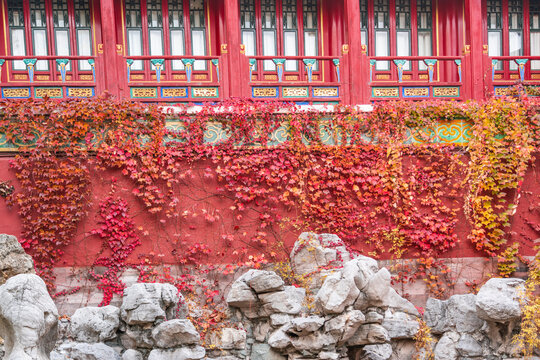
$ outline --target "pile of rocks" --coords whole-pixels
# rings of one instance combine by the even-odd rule
[[[227,296],[227,302],[234,310],[234,317],[245,326],[248,333],[248,350],[251,360],[276,359],[347,359],[349,347],[361,347],[362,356],[367,359],[389,359],[393,352],[391,339],[412,339],[418,330],[418,312],[412,304],[397,294],[390,286],[390,274],[386,268],[379,269],[376,260],[363,256],[351,256],[340,239],[334,235],[303,233],[291,253],[291,261],[297,275],[306,275],[313,273],[317,276],[309,276],[307,290],[315,296],[307,297],[305,288],[285,286],[283,279],[273,271],[250,270],[234,282]],[[325,268],[323,275],[316,269]]]
[[[519,357],[518,349],[511,341],[521,316],[519,298],[524,289],[524,281],[519,279],[513,279],[494,278],[485,283],[477,294],[455,295],[444,301],[433,299],[428,299],[424,316],[426,322],[432,329],[432,333],[441,336],[434,350],[436,360],[475,359],[495,359]]]
[[[125,289],[121,308],[110,306],[100,308],[92,307],[78,309],[72,317],[70,322],[64,326],[65,330],[62,341],[50,356],[52,360],[83,358],[94,359],[120,359],[120,352],[124,350],[122,360],[136,360],[201,359],[205,357],[205,349],[199,345],[200,337],[192,323],[186,319],[187,309],[184,300],[175,287],[169,284],[151,283],[139,283]]]
[[[341,240],[336,235],[305,233],[300,236],[291,254],[291,264],[296,275],[304,279],[302,287],[288,286],[276,272],[250,269],[233,282],[226,299],[230,307],[230,319],[236,326],[207,335],[204,348],[201,344],[199,332],[187,318],[188,310],[184,299],[173,285],[156,283],[137,283],[125,289],[121,306],[89,307],[78,309],[70,319],[60,317],[42,279],[32,274],[21,274],[11,277],[0,289],[0,335],[5,341],[5,359],[74,360],[285,360],[319,359],[336,360],[394,360],[411,359],[416,356],[414,338],[418,331],[420,315],[415,306],[397,294],[390,284],[390,274],[386,268],[379,268],[375,259],[349,253]],[[477,294],[455,295],[447,300],[428,299],[424,319],[437,340],[433,345],[435,360],[505,359],[519,357],[518,350],[510,339],[518,331],[521,314],[519,299],[524,286],[523,279],[494,279],[488,281]],[[28,261],[15,245],[10,252],[20,256],[22,262]]]

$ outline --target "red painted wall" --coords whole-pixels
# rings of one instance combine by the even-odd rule
[[[96,258],[101,246],[100,239],[89,234],[91,230],[98,227],[99,218],[98,209],[99,202],[109,194],[112,177],[118,179],[116,195],[128,201],[137,227],[142,227],[138,232],[141,236],[142,243],[131,257],[132,263],[140,263],[139,256],[156,255],[156,260],[171,263],[179,262],[172,254],[176,251],[181,255],[185,253],[186,247],[195,243],[207,244],[212,252],[211,256],[202,258],[203,263],[232,263],[240,260],[240,256],[233,253],[247,246],[240,234],[246,232],[246,241],[258,226],[258,212],[247,210],[241,220],[235,218],[238,214],[230,209],[233,204],[232,200],[222,196],[216,190],[220,185],[215,178],[204,177],[205,171],[214,165],[210,163],[200,163],[192,166],[192,178],[187,181],[188,185],[180,187],[182,211],[187,210],[190,214],[175,221],[162,222],[156,216],[149,214],[132,194],[133,185],[118,171],[92,174],[92,196],[89,200],[89,214],[79,227],[78,234],[66,251],[63,261],[59,266],[90,266]],[[519,207],[511,222],[511,240],[518,240],[522,245],[523,255],[533,255],[533,240],[539,237],[530,225],[540,224],[540,175],[536,170],[540,165],[539,157],[527,173],[522,189]],[[458,246],[442,256],[455,258],[484,256],[475,250],[466,237],[470,228],[464,214],[460,213],[457,231],[459,239]],[[0,232],[21,236],[21,224],[16,208],[8,209],[4,200],[0,200]],[[10,158],[2,157],[0,161],[0,181],[11,180],[13,185],[18,186],[13,172],[8,169]],[[289,249],[301,231],[292,228],[282,231],[276,229],[279,233],[276,237],[282,239]],[[354,244],[353,248],[366,253],[371,249],[364,244]],[[227,243],[221,236],[234,233],[236,238],[232,243]],[[297,215],[282,209],[283,217],[293,218]],[[258,253],[260,249],[249,248],[249,253]],[[204,210],[210,216],[205,219]],[[270,249],[276,244],[269,244]],[[218,215],[214,220],[210,217]]]

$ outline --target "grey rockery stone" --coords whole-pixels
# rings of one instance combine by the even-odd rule
[[[390,309],[386,311],[382,326],[387,330],[388,334],[391,339],[413,339],[419,329],[419,323],[417,318],[402,312],[395,312]]]
[[[242,329],[228,328],[222,328],[221,331],[210,334],[210,343],[217,348],[223,350],[242,350],[246,348],[246,342],[247,336],[246,331]],[[263,340],[268,333],[263,334]],[[271,328],[267,327],[266,332]]]
[[[316,305],[326,314],[338,314],[343,312],[347,306],[349,306],[353,304],[357,298],[360,292],[356,285],[352,276],[345,276],[341,271],[337,271],[330,275],[327,276],[322,286],[316,296]]]
[[[148,356],[148,360],[198,360],[204,358],[206,354],[204,348],[200,346],[194,346],[190,347],[184,347],[172,349],[154,349],[150,352]]]
[[[237,279],[244,282],[257,293],[264,293],[276,291],[283,290],[284,286],[284,281],[274,271],[270,271],[251,269],[246,273]]]
[[[6,280],[11,277],[20,274],[34,274],[34,264],[30,255],[27,255],[15,236],[4,234],[0,234],[0,285],[5,283]]]
[[[71,337],[75,340],[81,342],[94,343],[107,341],[115,339],[117,335],[116,333],[118,329],[120,321],[119,317],[120,309],[114,306],[109,305],[104,307],[86,307],[78,309],[75,312],[71,317],[70,328]]]
[[[303,232],[295,243],[290,255],[291,264],[295,274],[300,275],[304,275],[311,274],[308,286],[314,290],[318,290],[322,284],[323,276],[323,272],[318,271],[323,267],[330,265],[338,266],[342,265],[351,259],[351,256],[342,240],[337,236],[333,234],[317,234],[310,232]]]
[[[233,283],[227,295],[226,300],[229,306],[241,308],[255,308],[258,304],[258,299],[252,289],[244,282],[240,278],[240,281],[238,280]]]
[[[256,343],[252,345],[251,354],[251,360],[286,360],[286,357],[271,349],[269,345],[265,343]]]
[[[143,354],[140,352],[136,350],[132,349],[127,349],[122,355],[122,360],[143,360]]]
[[[483,350],[481,344],[469,334],[462,334],[459,340],[456,345],[456,349],[461,356],[466,357],[474,357],[483,355]]]
[[[441,338],[438,342],[434,350],[434,360],[456,360],[459,354],[456,348],[457,343],[460,339],[460,335],[455,332],[446,332]]]
[[[306,317],[302,317],[296,318],[291,321],[291,325],[286,332],[294,334],[298,336],[302,336],[307,335],[316,331],[322,327],[325,321],[324,318],[317,316],[310,316]]]
[[[0,287],[0,337],[4,339],[5,353],[4,360],[21,360],[25,359],[40,360],[49,360],[49,354],[54,347],[57,336],[58,313],[55,305],[47,291],[46,285],[40,277],[32,274],[19,274],[7,280],[5,284]]]
[[[184,319],[175,319],[166,321],[156,326],[152,331],[152,337],[155,342],[155,346],[162,348],[170,348],[185,345],[189,345],[198,344],[200,340],[200,336],[190,320]]]
[[[519,300],[521,294],[524,290],[524,280],[512,278],[492,278],[485,283],[480,289],[476,298],[476,303],[477,313],[479,317],[485,320],[497,322],[507,322],[519,319],[521,315],[521,310]]]
[[[460,333],[473,333],[478,331],[484,326],[484,321],[478,317],[476,309],[476,295],[472,294],[467,294],[463,295],[454,295],[445,301],[429,298],[426,304],[424,316],[426,323],[432,330],[433,334],[441,334],[447,331],[454,330]]]
[[[292,286],[286,286],[283,291],[260,294],[259,297],[263,305],[263,309],[267,314],[278,313],[282,313],[294,315],[300,313],[304,304],[306,292],[305,288],[299,288]]]
[[[68,342],[62,344],[51,353],[50,360],[68,360],[72,359],[81,360],[121,360],[121,356],[113,348],[102,343],[96,343]]]
[[[121,319],[128,325],[142,325],[175,318],[177,309],[180,308],[180,313],[187,314],[185,302],[182,296],[174,286],[169,284],[153,283],[137,283],[125,289],[122,304],[120,310]]]
[[[385,360],[389,359],[392,355],[392,346],[389,344],[377,344],[373,345],[367,345],[363,347],[363,353],[362,360]]]

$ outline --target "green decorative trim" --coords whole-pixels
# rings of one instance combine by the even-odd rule
[[[5,59],[0,59],[0,66],[1,66],[5,63]]]
[[[152,59],[150,60],[152,65],[156,66],[161,65],[159,66],[163,65],[163,64],[165,60],[163,59]]]
[[[132,59],[127,59],[126,61],[128,66],[131,66],[134,62],[134,60]]]
[[[56,63],[59,65],[66,65],[66,67],[68,63],[69,65],[69,59],[56,59]]]
[[[271,60],[277,65],[283,65],[285,63],[286,59],[280,58],[275,58]]]
[[[195,59],[181,59],[181,62],[185,65],[193,65],[193,64],[195,61]]]
[[[33,58],[29,59],[23,59],[23,61],[27,66],[30,65],[36,65],[34,64],[38,61],[37,60],[36,58]]]
[[[218,66],[219,64],[219,59],[212,59],[211,62],[214,66]]]
[[[335,66],[339,66],[340,64],[340,59],[333,59],[332,61]]]
[[[433,67],[437,62],[437,60],[435,59],[423,59],[424,63],[428,66],[432,65]]]

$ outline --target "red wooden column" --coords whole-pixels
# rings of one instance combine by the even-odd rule
[[[100,0],[101,30],[103,44],[98,49],[98,57],[96,66],[102,69],[100,76],[103,78],[96,80],[103,84],[105,90],[114,95],[120,97],[122,94],[123,85],[126,81],[120,67],[120,61],[121,59],[117,53],[116,40],[116,26],[114,4],[114,0]]]
[[[342,80],[344,84],[348,84],[350,104],[359,104],[363,102],[363,93],[367,83],[367,79],[363,79],[362,73],[362,56],[360,18],[360,6],[358,0],[345,0],[345,6],[346,19],[345,23],[349,49],[348,54],[344,54],[344,57],[348,57],[349,73],[349,77]]]
[[[234,97],[249,97],[249,63],[241,48],[240,17],[240,13],[239,0],[226,0],[224,5],[225,7],[226,37],[227,43],[222,45],[222,55],[226,50],[226,56],[228,64],[223,69],[229,73],[223,76],[224,83],[223,86],[228,86],[229,90],[229,96]],[[223,46],[225,45],[225,51]]]
[[[466,42],[470,47],[470,52],[468,55],[468,65],[466,71],[464,81],[468,88],[471,99],[480,100],[484,98],[484,84],[485,64],[483,50],[483,36],[484,32],[483,25],[484,14],[482,12],[482,0],[465,0],[465,12],[466,34]]]

